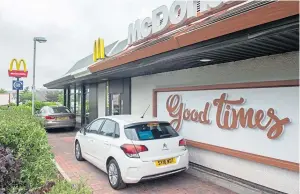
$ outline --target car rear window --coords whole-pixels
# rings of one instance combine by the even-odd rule
[[[125,133],[128,139],[136,141],[150,140],[161,139],[167,138],[176,137],[179,135],[169,123],[160,123],[154,122],[156,123],[145,123],[141,124],[133,125],[130,126],[125,128]]]
[[[51,113],[71,113],[71,112],[68,108],[64,107],[51,107],[50,110]]]

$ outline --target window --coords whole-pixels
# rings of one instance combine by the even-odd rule
[[[96,120],[92,123],[91,124],[87,129],[87,132],[92,133],[98,133],[99,130],[104,120],[103,119],[99,119],[97,120]]]
[[[128,139],[137,141],[138,140],[145,140],[162,139],[167,138],[176,137],[179,135],[178,134],[169,123],[159,123],[155,122],[157,123],[146,123],[133,125],[126,127],[125,128],[125,133]]]
[[[89,85],[84,86],[86,87],[85,92],[85,123],[88,124],[89,122]]]
[[[120,133],[119,124],[117,123],[115,123],[115,133],[114,137],[117,138],[119,138],[120,137]]]
[[[46,111],[46,107],[43,107],[40,112],[42,114],[44,114],[48,111]]]
[[[79,86],[78,87],[76,90],[76,95],[75,93],[76,97],[76,103],[75,101],[76,105],[76,114],[77,116],[81,116],[81,90]]]
[[[65,107],[51,107],[49,110],[50,113],[71,113],[69,109]]]
[[[110,120],[106,120],[102,127],[101,131],[100,129],[100,134],[103,135],[113,137],[116,126],[116,123],[115,122]]]
[[[75,113],[76,110],[75,109],[76,104],[75,106],[75,100],[76,96],[75,98],[76,89],[75,91],[73,87],[70,92],[70,111],[71,109],[72,113]]]

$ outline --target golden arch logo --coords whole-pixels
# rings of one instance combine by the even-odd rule
[[[27,77],[28,73],[27,69],[26,62],[22,59],[18,61],[17,59],[12,59],[12,62],[11,60],[8,72],[9,77],[19,77],[17,78],[23,77]],[[23,70],[21,70],[21,65],[23,65]],[[14,70],[14,64],[16,68]]]
[[[96,41],[95,39],[94,46],[93,58],[94,62],[98,60],[99,59],[104,59],[105,57],[104,41],[103,39],[99,38]]]

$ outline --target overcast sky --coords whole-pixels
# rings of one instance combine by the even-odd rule
[[[128,24],[137,20],[151,15],[152,10],[164,4],[169,7],[174,0],[0,0],[0,87],[11,91],[11,87],[12,78],[9,78],[7,72],[10,61],[14,58],[21,59],[25,59],[29,73],[28,78],[24,78],[24,85],[31,87],[32,83],[33,40],[34,36],[43,36],[47,38],[47,43],[43,44],[37,44],[36,79],[36,87],[41,88],[43,84],[62,76],[80,59],[92,53],[94,40],[99,37],[104,38],[105,46],[116,40],[122,40],[127,38]],[[208,1],[201,3],[201,10],[206,8]],[[213,5],[221,1],[211,1],[208,3]]]

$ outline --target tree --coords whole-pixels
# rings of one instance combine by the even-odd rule
[[[25,87],[23,91],[20,91],[19,102],[22,102],[20,103],[25,104],[27,102],[32,100],[32,93],[29,89],[29,87]]]
[[[64,95],[62,91],[61,91],[58,96],[58,102],[63,105],[64,103]]]
[[[26,87],[24,91],[20,93],[20,103],[21,101],[23,105],[24,104],[28,101],[31,101],[32,99],[32,93],[28,90],[26,90]]]
[[[29,92],[29,87],[27,87],[29,86],[25,87],[23,91],[25,92]]]
[[[51,102],[59,102],[59,96],[61,92],[62,91],[47,91],[45,96],[46,100],[46,101]]]
[[[6,89],[1,88],[0,89],[0,94],[4,94],[8,92],[5,90]]]

